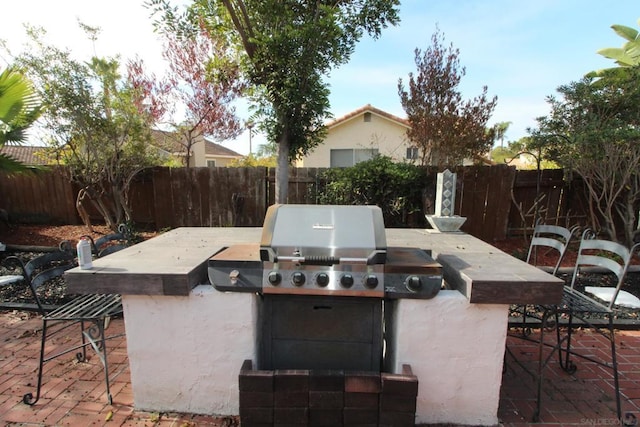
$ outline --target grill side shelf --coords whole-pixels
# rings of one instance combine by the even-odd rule
[[[262,289],[262,263],[259,256],[259,245],[255,244],[241,244],[228,247],[222,249],[208,260],[208,275],[210,283],[219,291],[248,292],[260,292]]]
[[[433,259],[428,251],[419,248],[389,247],[385,267],[385,297],[389,299],[407,298],[412,299],[431,299],[438,294],[443,285],[443,279],[442,266]]]

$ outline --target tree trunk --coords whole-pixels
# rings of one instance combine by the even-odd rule
[[[90,184],[88,184],[83,186],[87,193],[89,200],[94,207],[103,218],[106,224],[110,229],[115,230],[117,229],[117,225],[114,221],[113,217],[107,205],[103,199],[102,195],[106,192],[99,188],[97,189]]]
[[[278,159],[275,177],[275,202],[279,204],[286,204],[288,196],[288,178],[289,156],[289,142],[287,137],[283,136],[278,143]]]
[[[623,214],[624,216],[623,221],[625,237],[625,244],[629,247],[633,246],[634,242],[634,238],[636,230],[635,205],[635,201],[634,192],[630,190],[625,194],[626,201]],[[633,188],[633,185],[630,186]]]
[[[117,229],[117,224],[112,216],[109,212],[109,210],[103,201],[100,198],[97,200],[90,199],[94,205],[94,206],[103,217],[106,225],[109,229],[113,230]]]

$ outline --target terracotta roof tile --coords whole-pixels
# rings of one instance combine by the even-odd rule
[[[243,157],[243,155],[223,146],[210,141],[205,138],[205,154],[208,155],[219,156],[234,157]]]
[[[163,150],[167,151],[168,153],[175,154],[183,153],[185,150],[184,146],[180,144],[176,138],[175,139],[176,134],[169,132],[154,129],[151,132],[152,144]]]
[[[0,153],[9,156],[26,165],[46,165],[51,163],[47,160],[46,147],[38,146],[27,146],[5,145],[0,149]]]
[[[185,147],[179,143],[175,136],[176,134],[169,132],[158,130],[152,130],[152,138],[156,146],[170,153],[178,155],[185,152]],[[205,154],[208,155],[239,158],[244,156],[243,155],[209,140],[205,137],[204,139],[205,143]]]

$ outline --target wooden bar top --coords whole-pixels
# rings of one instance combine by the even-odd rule
[[[70,269],[65,274],[69,293],[114,293],[140,295],[163,295],[186,296],[198,284],[207,283],[207,260],[222,248],[241,243],[259,243],[262,232],[262,228],[237,228],[181,227],[94,261],[92,270]],[[387,246],[414,247],[431,250],[433,258],[442,265],[444,278],[450,287],[458,290],[468,297],[471,303],[526,304],[541,304],[556,303],[561,300],[563,281],[521,261],[474,237],[464,233],[443,233],[422,229],[386,229]]]

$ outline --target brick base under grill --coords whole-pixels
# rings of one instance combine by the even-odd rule
[[[243,363],[239,376],[239,397],[241,425],[245,427],[280,426],[374,426],[397,427],[414,426],[418,386],[418,382],[409,365],[403,365],[403,374],[367,372],[300,370],[253,370],[251,360],[247,360]]]

